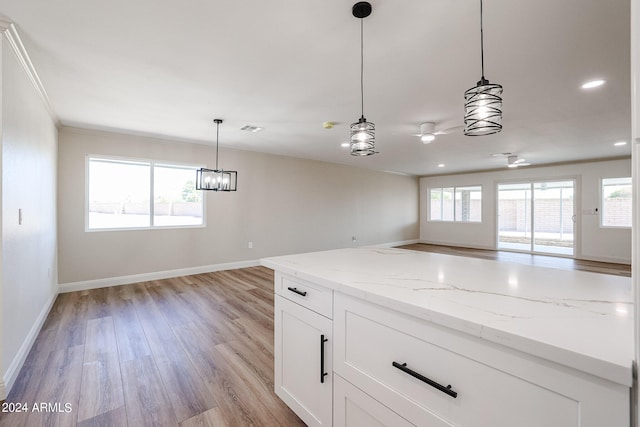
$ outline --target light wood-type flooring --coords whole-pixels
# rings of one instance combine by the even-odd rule
[[[27,403],[29,411],[24,413],[0,413],[0,426],[116,426],[142,427],[147,426],[303,426],[303,422],[273,393],[273,329],[274,309],[273,272],[263,266],[190,276],[59,295],[5,403]],[[52,412],[33,412],[33,404],[53,404]],[[70,404],[71,410],[65,413],[65,404]]]
[[[631,265],[625,264],[608,263],[534,254],[489,250],[466,248],[418,243],[407,245],[399,246],[399,248],[428,252],[439,253],[451,255],[510,262],[561,269],[577,270],[631,277]]]
[[[59,295],[6,402],[10,404],[26,403],[28,411],[21,413],[0,413],[0,426],[52,427],[57,426],[182,426],[298,426],[305,425],[273,393],[273,272],[263,266],[182,277]],[[630,276],[631,266],[516,253],[416,244],[401,248],[496,260]],[[33,412],[33,405],[49,404],[45,411]]]

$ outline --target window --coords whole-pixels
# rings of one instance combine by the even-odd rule
[[[481,222],[481,202],[482,194],[480,186],[474,186],[472,187],[459,187],[455,188],[455,221],[466,222]]]
[[[632,190],[631,177],[625,178],[608,178],[602,179],[602,195],[601,218],[601,225],[604,227],[632,227]]]
[[[435,221],[453,221],[453,198],[454,188],[432,188],[430,191],[430,220]]]
[[[87,163],[88,196],[87,201],[87,230],[96,230],[188,226],[203,226],[203,206],[201,192],[195,190],[196,167],[147,161],[129,160],[89,157]]]
[[[471,186],[467,187],[430,188],[429,192],[429,200],[430,204],[429,219],[431,221],[481,222],[481,213],[482,191],[481,186]]]

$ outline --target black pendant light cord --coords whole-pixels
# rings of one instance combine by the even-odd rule
[[[480,0],[480,32],[481,38],[480,36],[481,42],[481,66],[482,74],[481,81],[485,81],[486,80],[484,74],[484,62],[483,41],[483,2],[484,1]]]
[[[361,77],[361,110],[361,118],[364,119],[364,102],[363,77],[363,68],[364,70],[363,63],[363,18],[360,18],[361,24]]]
[[[216,121],[216,168],[214,169],[218,170],[218,156],[219,136],[219,128],[220,122],[218,121]]]

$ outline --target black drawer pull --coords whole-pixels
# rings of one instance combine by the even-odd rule
[[[324,372],[324,343],[328,341],[328,339],[326,339],[324,334],[322,334],[320,338],[320,382],[324,384],[324,377],[328,375],[328,373]]]
[[[422,381],[456,399],[458,393],[452,390],[450,385],[444,386],[408,368],[406,363],[400,364],[394,361],[393,361],[392,365],[397,368],[406,373]]]
[[[307,294],[307,292],[305,291],[299,291],[297,288],[293,287],[288,287],[287,289],[290,291],[302,296],[306,296]]]

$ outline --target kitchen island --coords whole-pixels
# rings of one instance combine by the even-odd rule
[[[491,426],[628,426],[630,422],[629,392],[632,385],[633,331],[631,279],[622,277],[396,249],[352,248],[262,259],[261,264],[275,270],[276,314],[275,325],[275,392],[309,425],[353,425],[376,422],[384,425]]]

